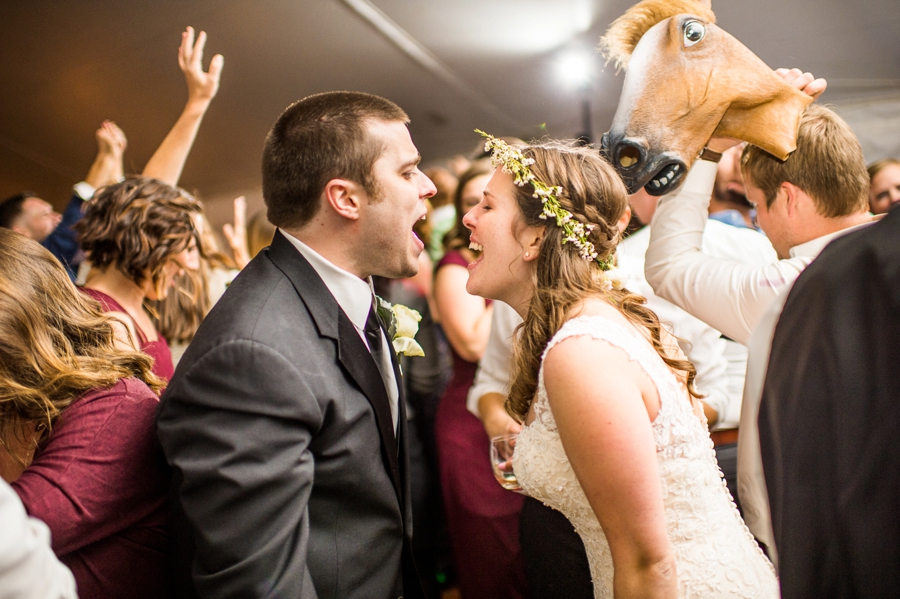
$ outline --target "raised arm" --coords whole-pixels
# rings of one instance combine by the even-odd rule
[[[770,304],[802,271],[810,260],[803,257],[777,261],[765,266],[752,265],[728,259],[714,257],[702,251],[702,240],[708,217],[708,207],[716,172],[716,163],[699,160],[693,165],[683,185],[677,192],[662,199],[651,224],[651,240],[646,254],[645,273],[647,280],[656,293],[736,341],[745,344],[762,315]]]
[[[202,60],[207,34],[201,30],[194,44],[194,30],[189,26],[183,34],[178,56],[179,65],[185,76],[188,89],[188,100],[183,112],[169,133],[148,162],[142,174],[148,177],[152,177],[173,185],[177,184],[203,118],[211,101],[218,91],[220,77],[224,62],[223,55],[215,55],[210,62],[208,73],[203,71]]]
[[[651,241],[646,255],[645,276],[655,292],[739,343],[746,344],[750,335],[767,308],[786,286],[792,283],[809,262],[809,258],[794,258],[777,261],[765,266],[753,266],[734,261],[712,257],[702,251],[701,244],[708,217],[708,207],[715,180],[717,165],[710,161],[696,160],[681,189],[662,198],[651,225]],[[825,81],[798,70],[778,69],[777,73],[791,85],[815,98],[825,90]],[[710,149],[718,152],[730,148],[738,140],[714,139],[709,142]]]
[[[83,182],[76,184],[72,195],[68,204],[63,212],[61,221],[48,237],[41,243],[49,250],[66,266],[74,280],[73,262],[78,254],[79,248],[78,238],[72,227],[83,217],[83,203],[91,199],[96,188],[118,181],[122,173],[122,156],[127,143],[124,133],[112,121],[104,121],[96,133],[98,152]]]
[[[223,233],[232,251],[235,263],[239,269],[243,269],[249,262],[253,258],[250,255],[248,244],[248,236],[246,220],[246,200],[244,196],[239,196],[233,200],[233,204],[234,224],[226,223],[223,227]]]
[[[118,182],[123,177],[123,155],[127,145],[127,139],[123,131],[112,121],[106,120],[95,133],[98,146],[98,153],[87,174],[84,181],[93,188],[97,188]]]

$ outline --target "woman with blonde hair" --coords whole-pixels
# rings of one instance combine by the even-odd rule
[[[468,292],[508,303],[525,320],[516,337],[507,411],[523,425],[511,464],[523,492],[562,511],[572,522],[585,544],[596,597],[778,597],[775,572],[742,522],[718,469],[701,404],[692,384],[696,371],[641,297],[624,289],[612,270],[614,251],[620,236],[617,224],[627,205],[627,191],[614,169],[593,149],[563,144],[532,145],[520,150],[490,136],[487,145],[498,168],[484,192],[484,199],[463,219],[481,256],[469,266]]]
[[[136,342],[136,347],[154,358],[154,372],[166,381],[175,373],[167,340],[159,334],[144,301],[164,299],[173,284],[174,278],[185,270],[196,271],[199,267],[198,241],[194,218],[201,213],[201,206],[186,192],[156,179],[136,178],[99,190],[76,227],[80,242],[92,265],[83,289],[85,293],[100,302],[105,311],[121,321]]]
[[[0,474],[16,491],[29,514],[45,522],[51,531],[53,550],[74,574],[81,597],[160,597],[168,595],[169,576],[166,496],[171,481],[152,425],[162,381],[151,371],[152,359],[120,343],[116,321],[102,313],[98,303],[77,290],[62,266],[45,248],[17,233],[0,229]]]
[[[868,173],[870,180],[869,206],[872,213],[877,214],[885,213],[892,209],[895,205],[900,204],[900,160],[893,158],[885,158],[871,164],[868,168]]]

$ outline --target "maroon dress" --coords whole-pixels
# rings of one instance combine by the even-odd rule
[[[447,523],[462,599],[522,598],[527,596],[526,585],[519,540],[519,516],[524,498],[501,487],[494,478],[490,461],[490,441],[480,420],[467,410],[466,404],[467,394],[474,381],[477,364],[463,359],[453,350],[453,376],[438,406],[436,421],[436,435],[442,491]],[[435,272],[447,264],[467,266],[465,258],[458,251],[450,251],[438,262]]]
[[[170,479],[154,429],[154,416],[159,399],[142,381],[128,377],[108,389],[94,389],[84,394],[63,410],[47,440],[37,449],[33,461],[12,485],[20,497],[28,513],[46,523],[50,529],[52,546],[60,560],[72,570],[80,596],[86,598],[122,598],[149,599],[169,596],[169,559],[166,502]]]
[[[140,350],[154,359],[154,364],[152,370],[157,376],[167,382],[171,379],[174,373],[174,367],[170,350],[166,340],[159,334],[157,341],[148,341],[147,335],[135,324],[135,328],[139,337]],[[81,287],[80,290],[100,303],[104,312],[119,312],[127,314],[123,307],[112,297],[102,292],[92,289]]]

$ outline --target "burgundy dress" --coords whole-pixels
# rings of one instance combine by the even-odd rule
[[[171,379],[174,373],[174,367],[170,350],[167,341],[159,334],[157,341],[149,341],[145,334],[135,323],[135,328],[139,337],[140,350],[154,359],[154,364],[152,370],[157,376],[167,382]],[[104,312],[119,312],[127,314],[123,307],[112,297],[102,292],[92,289],[81,287],[80,290],[87,295],[100,302]]]
[[[524,498],[501,487],[494,478],[489,456],[490,442],[480,420],[468,411],[466,404],[467,394],[474,381],[477,364],[463,359],[453,350],[453,376],[437,408],[436,433],[441,483],[447,523],[462,599],[522,598],[527,596],[525,577],[519,541],[519,517]],[[438,262],[435,272],[447,264],[467,266],[465,258],[458,251],[450,251]]]
[[[28,513],[46,523],[51,531],[53,549],[62,562],[70,568],[76,580],[79,596],[86,598],[156,598],[169,596],[169,559],[166,502],[170,479],[154,429],[154,416],[159,399],[142,381],[131,378],[121,380],[109,389],[94,389],[84,394],[62,411],[49,437],[37,450],[33,461],[12,485],[20,497]]]

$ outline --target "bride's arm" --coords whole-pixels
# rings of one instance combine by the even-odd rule
[[[614,594],[616,598],[673,598],[677,596],[677,582],[673,550],[667,535],[655,446],[648,409],[644,399],[651,384],[637,364],[629,360],[623,351],[604,342],[587,337],[571,337],[553,347],[544,360],[544,381],[564,449],[608,541],[614,564]]]

